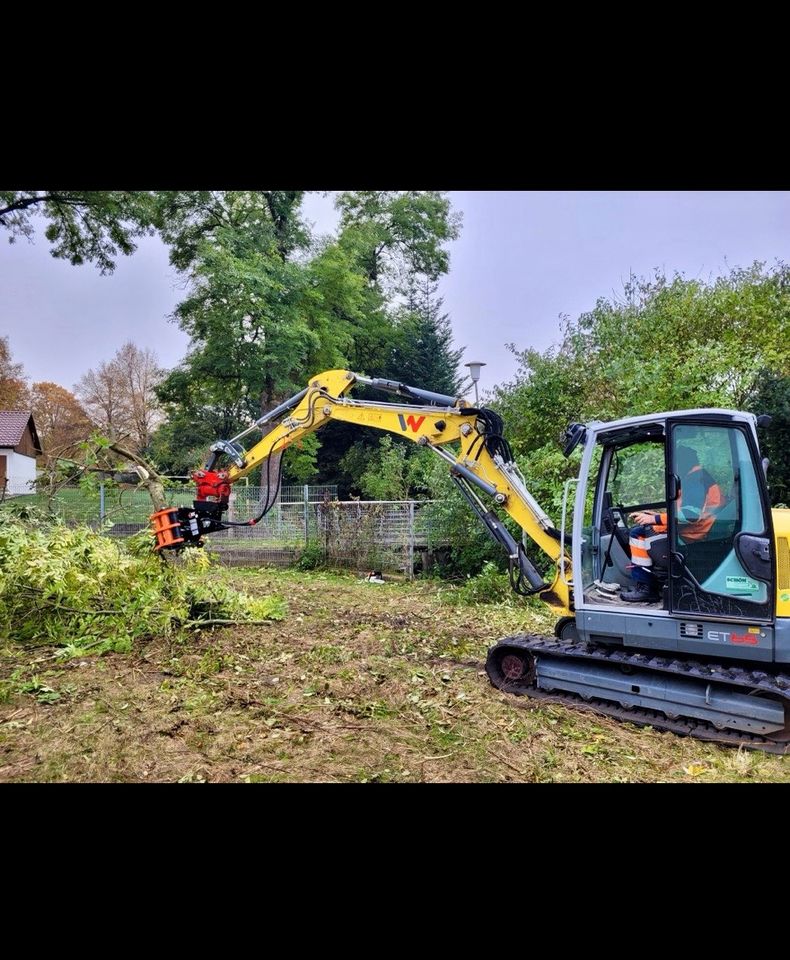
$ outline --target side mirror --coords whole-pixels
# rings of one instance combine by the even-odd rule
[[[580,423],[571,423],[566,430],[561,441],[562,445],[562,451],[565,457],[569,457],[573,450],[577,447],[579,443],[586,439],[587,431],[585,426]]]

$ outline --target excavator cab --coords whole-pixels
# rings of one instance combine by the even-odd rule
[[[764,462],[760,460],[755,416],[724,410],[690,410],[632,418],[606,423],[594,422],[566,433],[565,448],[583,447],[579,475],[566,484],[561,530],[572,530],[572,616],[563,616],[555,627],[556,640],[524,634],[503,638],[489,650],[486,669],[493,684],[506,692],[573,704],[586,703],[602,714],[685,735],[784,754],[790,753],[790,586],[790,510],[770,510]],[[661,534],[651,568],[656,589],[650,602],[626,602],[620,595],[632,582],[633,563],[645,532],[632,531],[633,514],[657,515]]]
[[[776,551],[766,479],[758,448],[755,418],[748,414],[717,410],[697,410],[646,416],[613,422],[588,424],[572,521],[563,520],[573,531],[573,580],[575,584],[576,634],[591,641],[757,660],[790,662],[790,632],[776,638]],[[633,513],[652,513],[666,521],[649,532],[662,531],[652,544],[649,574],[654,579],[657,599],[646,603],[625,603],[619,595],[632,584]],[[707,491],[714,490],[702,516],[690,490],[704,476]],[[684,457],[698,460],[689,474]]]

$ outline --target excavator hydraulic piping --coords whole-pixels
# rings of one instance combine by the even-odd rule
[[[460,404],[459,398],[414,387],[395,381],[379,378],[368,378],[356,374],[357,382],[383,391],[390,392],[403,397],[419,399],[431,404],[445,406],[452,408],[458,408]]]
[[[267,413],[257,420],[255,426],[260,427],[265,425],[289,410],[294,408],[307,394],[309,388],[305,388]]]

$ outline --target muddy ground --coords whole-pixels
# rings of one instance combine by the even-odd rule
[[[790,781],[790,759],[706,744],[624,724],[585,712],[508,697],[490,686],[482,668],[486,649],[497,637],[516,631],[551,632],[551,617],[517,599],[497,606],[459,604],[456,590],[433,582],[370,584],[343,574],[237,569],[211,572],[252,593],[284,595],[290,608],[286,620],[272,624],[196,631],[184,642],[153,637],[132,652],[60,662],[46,646],[24,651],[11,640],[0,649],[0,781],[270,782],[277,781],[364,782],[637,781]]]

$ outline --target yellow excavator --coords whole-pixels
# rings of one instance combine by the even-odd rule
[[[762,418],[731,410],[695,409],[568,426],[562,446],[566,456],[581,447],[579,475],[565,483],[561,521],[557,527],[532,496],[503,433],[503,421],[496,412],[451,396],[341,369],[316,375],[305,389],[273,409],[236,437],[214,443],[207,464],[193,475],[198,491],[192,507],[169,507],[151,517],[157,551],[201,545],[203,535],[235,525],[224,519],[232,484],[259,467],[270,496],[257,517],[240,525],[257,524],[276,501],[283,450],[334,419],[406,436],[442,459],[471,509],[508,554],[511,587],[522,595],[537,594],[558,615],[554,636],[516,635],[501,639],[489,649],[486,668],[490,681],[503,692],[580,705],[623,720],[697,738],[790,754],[790,510],[771,509],[766,478],[768,462],[760,457],[757,430]],[[650,572],[657,588],[643,597],[628,590],[642,541],[628,525],[633,515],[646,513],[666,525],[665,549]],[[715,506],[706,510],[705,538],[688,536],[689,494],[683,507],[683,485],[691,485],[681,461],[691,448],[717,491]],[[546,582],[523,549],[527,537],[555,563],[553,580]],[[374,402],[346,396],[356,384],[397,395],[403,402]],[[497,511],[504,510],[524,532],[518,541],[504,525]],[[246,450],[242,443],[257,430],[264,436]]]

